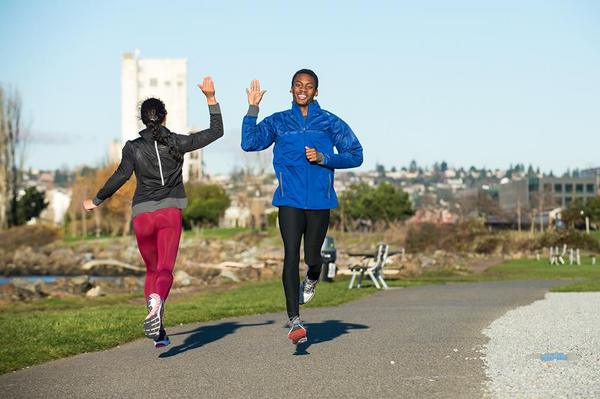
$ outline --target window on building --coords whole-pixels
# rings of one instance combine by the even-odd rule
[[[170,86],[171,84],[171,82],[167,80],[167,81],[164,82],[165,87],[166,86]]]
[[[569,183],[570,184],[565,184],[565,192],[567,193],[571,193],[573,190],[573,185]]]
[[[576,193],[583,193],[584,187],[584,185],[582,184],[576,184]]]
[[[548,183],[545,183],[543,186],[544,192],[551,192],[552,190],[552,185]]]
[[[572,198],[570,197],[566,197],[565,200],[565,205],[567,206],[572,202]]]
[[[555,184],[554,187],[554,191],[556,192],[560,192],[564,191],[562,189],[562,184]]]
[[[594,184],[587,184],[586,187],[586,192],[589,193],[594,193],[596,191],[595,188]]]
[[[158,83],[156,78],[151,78],[149,83],[151,87],[156,87]]]
[[[555,202],[555,206],[560,207],[562,207],[562,198],[560,197],[555,197],[554,202]]]
[[[182,81],[178,81],[177,84],[177,85],[180,89],[183,85],[183,82]]]

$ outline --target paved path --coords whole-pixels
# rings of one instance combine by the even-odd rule
[[[543,298],[545,292],[556,283],[523,281],[431,286],[391,290],[334,308],[307,309],[303,313],[309,332],[309,342],[296,348],[287,340],[282,314],[271,314],[183,326],[171,330],[172,345],[169,349],[155,350],[149,340],[140,340],[106,351],[79,355],[0,376],[0,398],[286,398],[301,392],[304,398],[480,398],[486,395],[482,388],[485,376],[479,350],[487,341],[480,331],[510,309]]]

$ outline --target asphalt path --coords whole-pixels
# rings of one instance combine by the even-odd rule
[[[296,347],[289,342],[282,313],[230,319],[182,326],[168,330],[172,345],[161,350],[154,349],[150,340],[142,339],[105,351],[74,356],[0,376],[0,398],[289,398],[300,396],[306,398],[486,398],[484,364],[479,351],[488,339],[480,332],[507,311],[543,298],[548,289],[558,283],[546,281],[511,281],[468,284],[436,285],[383,291],[364,299],[336,307],[308,309],[301,312],[309,334],[309,341]]]

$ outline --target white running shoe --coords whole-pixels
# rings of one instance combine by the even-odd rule
[[[307,275],[304,280],[300,285],[299,294],[300,292],[299,304],[305,304],[309,302],[314,296],[316,287],[318,280],[310,280]]]
[[[144,332],[145,336],[151,339],[156,340],[159,336],[162,323],[164,307],[164,303],[158,294],[154,293],[149,296],[148,301],[148,308],[149,312],[147,316],[144,321]]]

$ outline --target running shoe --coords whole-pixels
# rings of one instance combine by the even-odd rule
[[[166,333],[165,329],[161,326],[158,337],[154,340],[154,344],[155,348],[160,348],[168,346],[171,343],[169,338]]]
[[[302,322],[299,317],[300,316],[296,316],[290,320],[288,324],[290,328],[288,334],[288,338],[293,341],[291,342],[296,345],[298,344],[307,342],[307,332]]]
[[[299,304],[305,304],[309,302],[314,296],[316,287],[318,280],[310,280],[307,275],[304,280],[300,285],[300,291]]]
[[[159,336],[162,323],[164,307],[164,303],[158,294],[154,293],[149,296],[148,301],[148,308],[149,312],[147,316],[144,321],[144,333],[146,337],[156,340]]]

